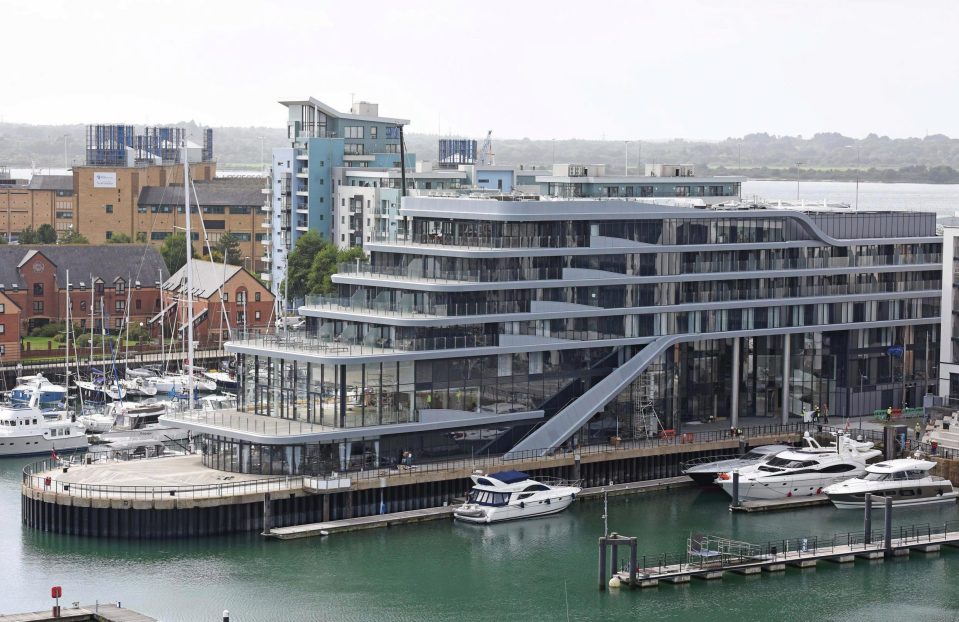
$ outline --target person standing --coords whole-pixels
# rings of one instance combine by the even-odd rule
[[[918,420],[915,425],[915,439],[918,444],[921,440],[922,433],[921,424]]]

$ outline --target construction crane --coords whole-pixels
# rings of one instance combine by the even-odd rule
[[[492,166],[495,165],[495,156],[492,145],[492,130],[489,130],[486,137],[479,154],[478,163],[482,165]]]

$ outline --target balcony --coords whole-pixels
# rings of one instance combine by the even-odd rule
[[[306,166],[296,173],[297,178],[308,178],[309,176],[309,170]]]

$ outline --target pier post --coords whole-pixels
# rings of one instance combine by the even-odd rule
[[[738,427],[739,405],[740,367],[740,342],[741,338],[737,337],[733,339],[732,365],[732,387],[731,404],[730,427],[734,429]]]
[[[740,474],[738,468],[732,472],[732,507],[736,508],[741,507],[741,503],[739,495],[739,486]]]
[[[581,454],[577,451],[574,455],[573,476],[573,480],[576,481],[582,479],[581,472]]]
[[[629,556],[629,584],[631,589],[636,588],[637,557],[637,538],[632,536],[629,540],[630,553]]]
[[[864,502],[864,544],[871,544],[872,526],[872,495],[866,492]]]
[[[610,570],[609,574],[612,575],[619,571],[618,564],[618,555],[619,535],[615,533],[612,533],[608,541],[610,545],[610,560],[609,564]]]
[[[598,540],[599,544],[598,582],[598,586],[601,591],[605,590],[607,585],[606,572],[606,538],[601,536]]]
[[[265,535],[269,534],[272,528],[272,511],[271,494],[268,492],[264,494],[263,509],[263,517],[262,534]]]
[[[884,535],[884,546],[887,553],[892,551],[892,497],[885,497]]]

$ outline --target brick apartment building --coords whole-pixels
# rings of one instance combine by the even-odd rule
[[[192,270],[194,309],[194,340],[203,343],[221,343],[229,340],[229,330],[260,329],[269,327],[273,319],[274,296],[269,289],[242,267],[199,260],[193,260]],[[187,325],[188,317],[186,294],[187,265],[164,281],[162,312],[165,326],[177,325],[176,337],[181,337]],[[150,322],[157,322],[160,317],[153,317]]]
[[[34,175],[29,182],[0,185],[0,232],[9,239],[28,227],[35,229],[46,223],[52,225],[59,231],[67,231],[73,226],[75,210],[73,175]]]
[[[0,315],[0,322],[3,326],[0,342],[8,346],[2,360],[8,360],[17,355],[8,344],[28,334],[31,329],[49,322],[63,321],[66,317],[67,270],[69,270],[71,310],[72,321],[83,329],[99,328],[104,318],[110,330],[121,327],[129,309],[130,324],[145,323],[160,310],[160,285],[168,278],[168,272],[158,250],[150,245],[110,244],[106,245],[0,245],[0,304],[5,305]]]

